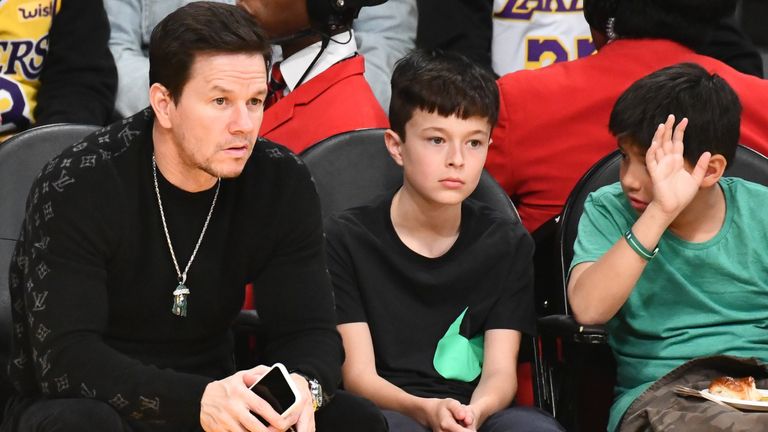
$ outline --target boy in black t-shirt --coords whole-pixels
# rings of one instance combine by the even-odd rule
[[[339,328],[347,355],[342,371],[346,389],[370,399],[383,409],[392,431],[533,431],[562,430],[553,419],[534,409],[509,407],[516,393],[516,360],[522,332],[534,331],[532,280],[532,241],[520,223],[467,198],[479,183],[498,109],[498,91],[492,76],[461,56],[416,51],[399,62],[392,77],[391,128],[384,137],[391,157],[404,168],[403,186],[370,205],[351,209],[330,220],[326,227],[328,262],[335,289]]]

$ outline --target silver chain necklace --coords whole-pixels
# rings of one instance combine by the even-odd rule
[[[181,272],[174,251],[169,234],[165,217],[157,179],[157,166],[154,153],[152,159],[153,174],[154,186],[160,211],[161,218],[166,239],[177,275],[178,281],[178,285],[173,292],[174,302],[171,310],[173,314],[183,317],[187,316],[188,306],[188,302],[187,297],[191,292],[185,284],[188,271],[195,257],[206,231],[216,203],[221,183],[221,178],[217,178],[217,185],[214,197],[203,227],[191,256],[183,272]]]

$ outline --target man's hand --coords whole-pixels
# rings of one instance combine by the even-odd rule
[[[242,431],[255,432],[280,432],[288,430],[298,420],[300,413],[298,409],[293,409],[284,416],[280,416],[269,404],[248,388],[270,369],[266,366],[258,366],[250,370],[238,372],[231,376],[221,380],[212,382],[207,386],[201,400],[200,423],[204,430],[208,432]],[[252,412],[260,415],[268,424],[261,424]],[[313,432],[314,428],[305,431]]]
[[[711,155],[708,151],[702,154],[693,170],[689,173],[685,168],[685,162],[683,156],[683,138],[688,121],[686,117],[674,128],[675,115],[669,115],[665,124],[659,125],[653,137],[651,145],[646,154],[646,165],[652,180],[654,197],[652,203],[673,220],[693,199],[698,191],[706,172]]]
[[[468,414],[465,411],[466,407],[456,400],[448,398],[444,399],[438,399],[426,399],[425,414],[425,420],[429,428],[434,432],[468,432],[473,430],[466,427],[458,418],[466,418]]]

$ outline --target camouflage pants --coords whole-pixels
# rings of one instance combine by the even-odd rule
[[[678,431],[689,431],[768,432],[768,412],[737,411],[700,398],[679,396],[673,392],[673,388],[678,385],[701,389],[707,388],[712,379],[726,375],[737,377],[752,376],[756,379],[758,388],[768,388],[768,366],[753,358],[748,359],[728,356],[712,356],[692,360],[675,369],[657,381],[634,401],[625,414],[619,427],[620,432],[653,431],[673,432]]]

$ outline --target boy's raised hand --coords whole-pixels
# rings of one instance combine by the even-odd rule
[[[660,124],[653,137],[651,145],[646,154],[646,166],[653,183],[653,203],[663,212],[673,219],[692,201],[698,191],[706,172],[711,156],[711,152],[704,152],[691,172],[686,171],[683,155],[683,141],[685,129],[689,121],[686,117],[675,127],[675,116],[670,114],[664,124]]]

